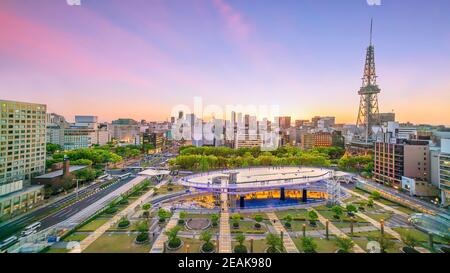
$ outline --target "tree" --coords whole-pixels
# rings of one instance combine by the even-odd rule
[[[376,241],[380,244],[381,252],[384,253],[385,253],[387,249],[391,248],[396,245],[395,244],[393,241],[388,239],[384,237],[385,236],[381,234],[377,237],[368,237],[368,240],[371,241]]]
[[[219,214],[214,213],[212,214],[211,214],[210,218],[213,226],[217,226],[219,218]]]
[[[281,245],[282,245],[281,239],[279,236],[272,233],[269,233],[266,237],[266,244],[268,247],[267,252],[270,253],[276,253],[280,252]]]
[[[260,229],[261,227],[261,223],[263,220],[264,219],[262,215],[260,214],[256,214],[254,218],[256,222],[254,226],[256,229]]]
[[[290,214],[286,215],[284,218],[285,222],[285,226],[288,228],[291,228],[291,223],[293,219],[292,215]]]
[[[95,180],[96,176],[97,176],[97,172],[94,170],[90,168],[86,168],[81,170],[80,170],[75,173],[76,178],[87,182]]]
[[[341,206],[334,206],[333,205],[332,210],[334,213],[334,218],[336,219],[340,219],[343,213],[343,210]]]
[[[147,232],[148,232],[149,227],[147,221],[141,221],[137,226],[137,230],[142,233]]]
[[[168,238],[168,244],[170,248],[177,248],[181,245],[181,241],[178,237],[178,232],[179,232],[181,228],[178,226],[176,226],[166,231],[165,234]]]
[[[346,207],[347,213],[350,215],[352,215],[358,211],[357,207],[355,205],[351,204],[347,204]]]
[[[302,237],[301,242],[302,248],[305,253],[316,253],[317,244],[315,243],[313,238],[312,237],[308,237],[304,236],[306,237]]]
[[[374,206],[374,200],[371,198],[370,197],[367,203],[367,206],[372,207]]]
[[[187,218],[187,213],[185,211],[181,211],[183,212],[180,212],[179,217],[178,224],[182,224],[180,225],[184,224],[185,220],[186,216]]]
[[[372,199],[377,200],[378,200],[382,197],[381,196],[380,192],[376,191],[373,191],[371,194]]]
[[[161,207],[158,211],[158,215],[160,223],[161,222],[163,222],[172,215],[171,214],[170,212],[165,210],[162,208]]]
[[[417,238],[410,232],[405,232],[401,237],[403,243],[407,246],[411,248],[415,248],[417,246],[419,242]]]
[[[246,236],[242,233],[240,233],[235,237],[238,244],[234,249],[234,252],[237,253],[247,253],[247,249],[244,243],[246,239]]]
[[[203,252],[207,252],[208,253],[213,251],[214,250],[214,246],[211,241],[212,237],[212,233],[209,231],[203,231],[200,236],[200,238],[204,243],[202,247]]]
[[[308,212],[308,217],[311,225],[315,225],[317,220],[318,220],[318,214],[314,211],[312,210]]]
[[[354,242],[349,238],[343,237],[337,237],[336,240],[336,245],[338,246],[340,254],[341,253],[349,253],[353,247],[354,246]]]
[[[259,223],[262,222],[264,218],[263,217],[261,214],[257,214],[254,216],[254,220]]]
[[[142,205],[142,209],[144,210],[143,215],[146,218],[150,217],[149,216],[149,211],[152,205],[150,204],[152,203],[146,203]]]
[[[56,152],[62,151],[63,149],[60,145],[56,144],[48,143],[47,142],[46,147],[47,154],[54,154]]]
[[[235,213],[237,214],[232,215],[232,224],[234,228],[238,228],[239,227],[239,223],[241,219],[241,218],[240,214]]]
[[[142,209],[145,211],[148,211],[152,206],[152,204],[150,203],[146,203],[142,205]]]

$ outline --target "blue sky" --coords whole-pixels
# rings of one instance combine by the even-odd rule
[[[374,40],[379,84],[382,90],[380,97],[380,110],[384,112],[395,111],[400,121],[407,121],[450,125],[450,68],[450,0],[382,0],[382,6],[369,6],[365,0],[133,0],[127,2],[115,0],[83,0],[80,7],[68,6],[64,0],[27,1],[23,0],[2,0],[0,35],[6,41],[0,47],[0,98],[46,103],[51,111],[66,115],[69,119],[76,114],[96,114],[102,121],[123,117],[153,120],[162,120],[168,117],[173,106],[179,104],[192,104],[194,96],[201,96],[206,104],[232,104],[279,105],[282,113],[297,118],[309,118],[315,115],[335,115],[339,122],[351,123],[356,121],[358,102],[357,91],[360,87],[366,48],[368,44],[370,19],[374,19]]]

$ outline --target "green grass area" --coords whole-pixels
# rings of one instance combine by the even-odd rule
[[[360,232],[355,232],[353,235],[353,237],[360,237],[373,238],[377,238],[379,237],[381,232],[378,230],[374,230],[376,231]],[[384,234],[384,238],[391,239],[395,239],[393,236],[385,232]]]
[[[319,211],[320,214],[324,217],[331,221],[340,222],[350,222],[351,218],[351,217],[347,215],[348,214],[344,212],[340,219],[340,220],[335,219],[334,216],[336,214],[332,211]],[[354,222],[366,222],[364,219],[358,216],[354,216],[353,219]]]
[[[72,233],[72,234],[65,238],[64,238],[63,242],[77,241],[79,242],[83,240],[87,237],[88,237],[89,233]]]
[[[316,226],[312,226],[309,221],[299,221],[295,220],[291,222],[291,228],[289,229],[285,227],[286,230],[291,231],[302,231],[303,229],[303,224],[305,224],[306,231],[321,230],[325,229],[324,225],[322,224],[318,221],[316,221]],[[282,221],[283,227],[286,221]]]
[[[419,230],[412,228],[399,228],[393,228],[393,230],[394,230],[400,234],[401,236],[407,233],[409,233],[416,238],[419,242],[423,243],[428,244],[429,239],[428,234]],[[441,244],[450,244],[450,242],[446,241],[444,240],[446,239],[437,236],[433,236],[433,239],[434,243]]]
[[[253,240],[253,253],[265,253],[265,249],[267,248],[266,242],[263,238],[262,240]],[[248,253],[251,253],[251,244],[250,240],[247,239],[244,243],[244,244],[247,248]],[[232,248],[234,251],[234,247],[239,244],[235,241],[233,241],[232,244]]]
[[[84,252],[89,253],[147,253],[151,250],[149,244],[139,245],[135,244],[134,241],[137,235],[117,234],[109,234],[105,233],[91,244]]]
[[[210,219],[210,215],[208,214],[197,214],[189,213],[187,214],[185,219],[196,218],[205,218]]]
[[[338,247],[336,244],[336,240],[334,237],[330,237],[330,239],[329,240],[318,238],[314,238],[314,241],[317,245],[316,253],[332,253],[336,252],[337,249],[338,251]],[[301,237],[297,238],[294,238],[293,240],[295,244],[299,251],[303,252],[301,240]]]
[[[379,222],[383,219],[385,221],[389,220],[393,215],[395,213],[389,212],[385,212],[387,213],[365,213],[367,216]]]
[[[77,229],[76,231],[85,232],[89,232],[94,231],[107,222],[109,219],[102,218],[98,218],[98,219],[93,220]]]
[[[350,228],[350,222],[333,222],[333,225],[340,229],[346,228]],[[372,224],[368,222],[355,222],[353,225],[354,229],[359,228],[357,227],[362,227],[371,226]]]
[[[231,233],[239,233],[258,234],[263,234],[267,232],[267,230],[266,226],[262,224],[260,229],[256,229],[254,226],[256,222],[254,221],[240,221],[239,223],[239,227],[238,229],[234,229],[232,226],[232,224],[230,221],[230,229]]]
[[[320,212],[323,211],[331,211],[331,208],[327,206],[323,205],[319,205],[321,206],[314,207],[314,209]]]
[[[175,251],[169,251],[168,249],[167,253],[200,253],[200,248],[203,243],[203,241],[197,239],[187,238],[180,238],[183,242],[184,243],[182,247],[179,249]],[[189,246],[189,250],[188,248]]]
[[[306,210],[288,210],[284,211],[280,211],[276,212],[277,217],[281,220],[283,220],[287,215],[291,215],[292,216],[294,220],[303,220],[308,219],[308,211]]]
[[[399,205],[392,207],[402,212],[410,215],[416,213],[418,213],[418,211]]]

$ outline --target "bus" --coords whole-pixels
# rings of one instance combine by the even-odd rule
[[[18,237],[14,236],[11,236],[0,243],[0,250],[4,250],[10,246],[14,244],[18,241]]]
[[[117,178],[120,180],[122,180],[130,177],[131,175],[131,173],[126,173],[122,175],[118,175]]]
[[[105,174],[103,175],[102,175],[98,177],[97,176],[97,180],[101,180],[105,179],[109,177],[109,174]]]
[[[34,222],[34,223],[28,226],[24,229],[24,232],[29,232],[35,230],[36,230],[41,227],[41,222]]]

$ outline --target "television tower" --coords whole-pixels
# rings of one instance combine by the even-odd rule
[[[370,43],[367,49],[362,86],[358,93],[360,96],[360,100],[358,116],[356,125],[357,129],[355,136],[357,142],[362,142],[367,145],[375,141],[375,136],[373,132],[373,127],[382,125],[381,124],[379,113],[378,99],[377,94],[381,91],[376,82],[377,77],[375,70],[375,66],[374,47],[372,43],[373,24],[373,20],[372,18],[370,29]]]

